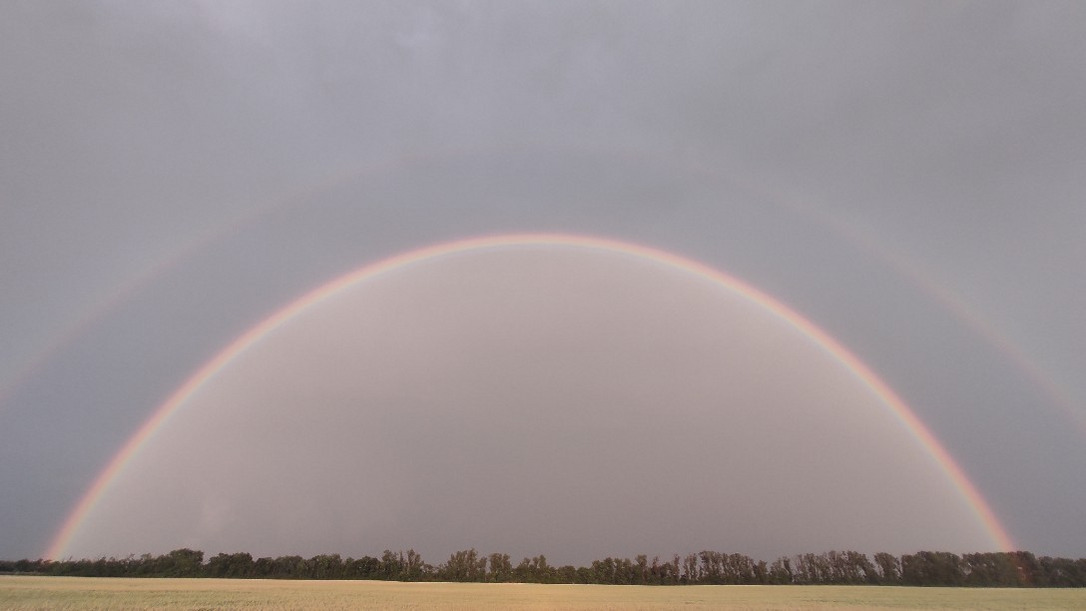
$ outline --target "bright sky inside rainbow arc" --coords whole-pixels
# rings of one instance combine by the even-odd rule
[[[71,541],[99,500],[109,493],[111,483],[131,461],[137,459],[140,448],[153,441],[155,434],[168,424],[170,417],[234,360],[309,307],[333,296],[343,289],[382,275],[408,269],[414,264],[459,253],[530,246],[561,247],[618,253],[688,273],[724,287],[771,313],[797,330],[853,374],[886,406],[932,457],[964,499],[995,545],[1002,550],[1016,549],[1012,539],[979,491],[952,457],[902,398],[852,352],[808,320],[776,299],[740,280],[704,264],[670,252],[606,238],[567,234],[526,233],[488,236],[453,241],[416,249],[369,264],[320,286],[269,316],[221,350],[194,373],[157,408],[152,415],[112,458],[84,494],[59,529],[44,556],[48,558],[64,558]]]

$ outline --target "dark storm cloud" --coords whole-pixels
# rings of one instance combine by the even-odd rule
[[[185,2],[26,3],[0,7],[0,288],[0,522],[0,557],[36,556],[98,469],[160,401],[229,339],[301,292],[362,263],[434,241],[516,229],[604,234],[670,249],[729,270],[783,299],[843,341],[899,390],[961,462],[1026,549],[1081,557],[1082,524],[1071,508],[1083,504],[1084,433],[1066,413],[1086,405],[1083,249],[1086,80],[1082,66],[1082,7],[1072,3],[914,3],[901,5],[753,3],[321,4]],[[1047,376],[1040,385],[1015,360],[1026,359]],[[963,307],[950,311],[934,290],[949,291]],[[915,275],[902,274],[894,259],[908,261]]]

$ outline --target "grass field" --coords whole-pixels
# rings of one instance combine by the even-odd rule
[[[378,608],[383,609],[745,609],[757,610],[896,609],[908,608],[969,610],[1030,609],[1086,609],[1086,590],[1046,589],[979,589],[823,586],[691,586],[669,587],[507,584],[408,583],[363,581],[321,581],[103,578],[0,576],[0,609],[219,609],[224,608],[275,609],[319,608],[324,609]]]

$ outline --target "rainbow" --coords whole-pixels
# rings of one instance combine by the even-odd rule
[[[983,497],[953,458],[901,397],[855,355],[823,330],[776,299],[741,280],[702,263],[666,251],[606,238],[554,233],[518,233],[456,240],[413,250],[362,266],[313,290],[280,309],[235,339],[196,371],[159,406],[145,423],[121,447],[83,495],[60,527],[43,557],[61,559],[84,521],[129,462],[189,399],[238,357],[312,306],[334,296],[348,287],[437,258],[461,253],[517,247],[569,247],[583,250],[620,254],[666,266],[706,280],[750,301],[788,324],[840,363],[888,407],[894,415],[930,454],[963,497],[994,543],[1003,551],[1016,550],[1012,540]]]
[[[699,158],[680,160],[668,158],[652,162],[668,164],[669,171],[679,170],[706,177],[740,190],[746,196],[806,218],[860,248],[890,267],[1005,357],[1071,421],[1086,434],[1086,413],[1072,391],[1045,369],[1022,348],[954,290],[931,279],[931,275],[883,243],[873,239],[846,220],[821,209],[800,203],[783,192],[745,181],[738,175],[723,176],[719,169]],[[53,357],[157,277],[186,259],[203,246],[231,235],[260,217],[281,209],[294,207],[314,196],[362,177],[382,174],[403,166],[410,166],[424,160],[448,155],[503,152],[498,147],[487,147],[482,149],[460,148],[432,149],[423,154],[409,153],[359,167],[357,163],[350,163],[331,170],[295,189],[270,205],[250,207],[223,225],[201,234],[172,253],[152,262],[141,272],[120,285],[114,294],[91,306],[86,314],[58,332],[18,368],[0,380],[0,407],[23,384],[40,370]],[[597,148],[583,142],[571,141],[560,144],[562,150],[623,157],[637,160],[646,159],[640,150]]]

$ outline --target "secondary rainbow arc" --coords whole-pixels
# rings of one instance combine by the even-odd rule
[[[788,324],[834,358],[868,388],[894,415],[930,454],[963,497],[995,545],[1005,552],[1016,549],[1010,536],[979,491],[955,460],[900,396],[852,352],[823,330],[778,300],[745,282],[703,263],[669,252],[608,238],[558,233],[517,233],[455,240],[413,250],[365,265],[309,292],[275,312],[232,341],[196,371],[162,403],[111,459],[79,500],[54,537],[44,558],[63,559],[69,546],[85,520],[129,462],[189,399],[235,359],[308,308],[357,283],[439,257],[486,249],[535,246],[570,247],[621,254],[668,266],[705,279],[723,287],[759,306]]]

